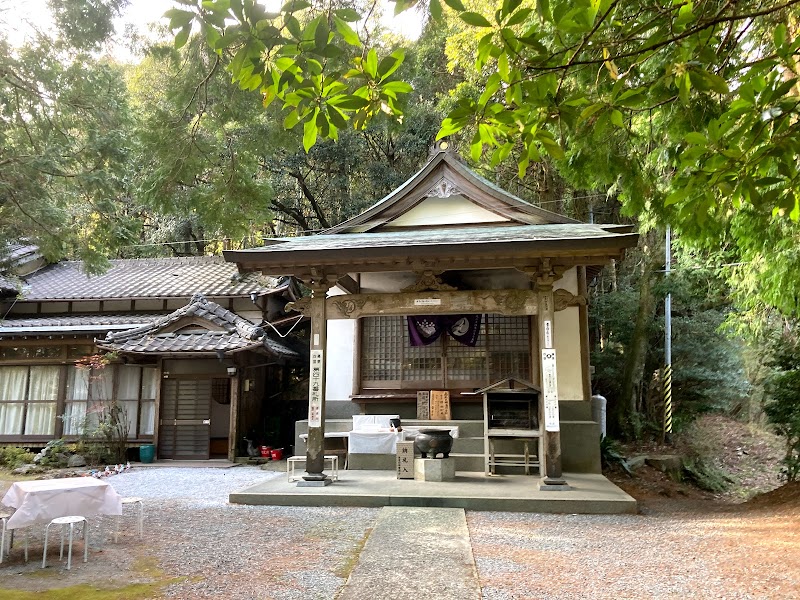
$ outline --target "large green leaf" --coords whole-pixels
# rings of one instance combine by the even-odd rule
[[[463,12],[459,14],[459,18],[468,24],[478,27],[492,27],[491,23],[484,17],[478,13],[474,12]]]

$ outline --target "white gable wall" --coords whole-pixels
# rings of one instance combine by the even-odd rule
[[[494,213],[479,206],[461,195],[456,195],[443,198],[435,197],[427,198],[395,219],[386,223],[386,226],[399,227],[412,227],[436,225],[469,224],[503,222],[509,222],[509,219]]]

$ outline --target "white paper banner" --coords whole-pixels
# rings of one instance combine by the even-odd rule
[[[560,430],[559,421],[558,393],[557,384],[556,357],[556,351],[553,349],[542,349],[542,387],[544,402],[545,430],[555,432]]]
[[[324,374],[323,367],[323,349],[311,350],[310,357],[310,364],[311,370],[309,384],[309,402],[308,427],[321,427],[322,398],[322,386]]]

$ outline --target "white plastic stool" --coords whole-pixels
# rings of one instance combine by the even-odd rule
[[[7,522],[11,515],[7,513],[0,513],[0,520],[2,528],[2,532],[0,536],[0,563],[2,563],[4,555],[10,552],[10,547],[8,550],[6,547],[6,538]]]
[[[122,499],[123,511],[125,505],[138,505],[137,522],[137,533],[139,538],[141,539],[143,534],[143,499],[140,497],[123,497]],[[115,544],[118,540],[119,530],[119,524],[122,516],[116,521],[116,528],[114,538]]]
[[[61,529],[60,560],[63,560],[64,533],[68,525],[69,527],[68,557],[67,570],[71,569],[71,560],[74,526],[79,523],[83,523],[84,553],[84,562],[88,562],[88,550],[89,544],[88,531],[87,527],[88,523],[85,517],[79,516],[66,516],[53,519],[46,527],[45,532],[42,568],[46,568],[46,560],[48,543],[49,529],[51,525],[61,525]]]
[[[305,467],[306,457],[304,456],[293,456],[287,458],[287,481],[292,482],[301,478],[295,474],[296,464],[302,462]],[[338,455],[324,455],[324,461],[330,461],[331,480],[338,481],[339,476],[338,463]]]

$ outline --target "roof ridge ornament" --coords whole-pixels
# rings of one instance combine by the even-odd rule
[[[401,290],[401,292],[439,291],[455,291],[457,288],[443,282],[441,278],[436,276],[442,272],[435,274],[432,270],[427,270],[423,272],[415,271],[418,279],[415,283]]]
[[[439,140],[434,141],[431,147],[430,156],[433,156],[441,152],[453,153],[454,151],[451,143],[449,139],[446,137]]]
[[[425,195],[427,197],[447,198],[462,193],[462,190],[453,182],[448,178],[443,176],[431,187]]]

